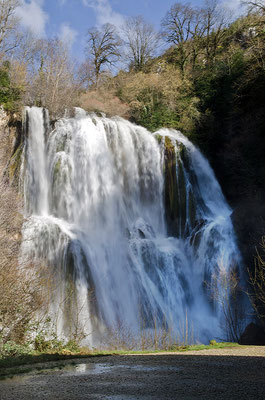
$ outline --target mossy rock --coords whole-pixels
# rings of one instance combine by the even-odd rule
[[[61,166],[61,159],[59,158],[56,162],[53,169],[53,181],[55,184],[55,180],[56,181],[59,174],[60,174]]]
[[[171,139],[167,136],[165,136],[165,140],[164,142],[165,148],[165,152],[168,154],[174,154],[175,156],[175,147]]]
[[[19,175],[21,166],[23,150],[23,143],[21,143],[11,158],[9,164],[9,178],[10,182],[17,184],[18,184],[19,179]]]
[[[160,144],[161,144],[163,138],[164,137],[158,134],[156,134],[155,137],[159,145]]]
[[[165,202],[166,216],[168,227],[169,233],[170,235],[179,236],[179,212],[180,208],[179,199],[179,187],[177,179],[177,158],[176,151],[174,143],[171,138],[166,136],[164,142],[165,161],[164,165],[165,185]]]
[[[64,134],[64,135],[60,137],[60,139],[56,144],[56,150],[57,154],[59,152],[65,151],[65,149],[68,137],[67,133]]]
[[[188,194],[185,175],[186,173],[190,176],[192,170],[191,169],[190,162],[186,147],[183,143],[176,141],[177,146],[175,146],[175,141],[169,137],[166,136],[164,141],[165,157],[164,171],[165,177],[165,194],[166,216],[169,229],[169,233],[175,236],[183,236],[191,232],[186,232],[187,226],[187,217],[190,222],[190,228],[193,229],[196,223],[196,201],[192,191],[190,189]]]

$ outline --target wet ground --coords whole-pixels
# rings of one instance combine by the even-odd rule
[[[61,362],[44,365],[42,370],[37,369],[0,381],[0,400],[58,399],[63,400],[104,399],[113,400],[130,400],[141,399],[145,400],[168,399],[265,399],[265,347],[242,347],[234,349],[210,350],[195,352],[183,353],[143,355],[94,357],[80,361],[76,360],[76,364]]]

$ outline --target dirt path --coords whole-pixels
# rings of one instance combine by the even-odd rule
[[[265,347],[236,347],[238,348],[215,349],[182,353],[165,353],[123,356],[96,357],[87,359],[77,360],[75,365],[69,362],[57,362],[57,369],[44,369],[17,376],[0,382],[0,400],[31,400],[48,399],[73,400],[94,399],[123,400],[198,399],[265,399]]]

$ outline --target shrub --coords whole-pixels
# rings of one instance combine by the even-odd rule
[[[6,110],[11,111],[13,111],[16,107],[16,103],[20,98],[20,92],[18,88],[12,86],[10,81],[9,70],[9,63],[5,62],[0,68],[0,104],[2,104]]]
[[[27,345],[22,345],[18,344],[13,341],[8,341],[5,343],[4,344],[1,340],[0,343],[0,359],[3,358],[10,357],[19,356],[32,353],[33,350]]]

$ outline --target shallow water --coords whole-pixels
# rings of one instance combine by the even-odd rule
[[[178,367],[166,366],[162,365],[158,365],[124,364],[102,363],[80,363],[76,364],[69,364],[56,366],[52,368],[46,368],[40,369],[38,368],[34,368],[29,372],[19,374],[9,377],[0,382],[8,385],[19,384],[23,384],[28,380],[39,375],[55,375],[55,374],[67,376],[94,375],[109,374],[109,373],[113,374],[122,373],[127,373],[131,371],[140,372],[148,372],[152,371],[163,372],[177,372],[181,369]]]

